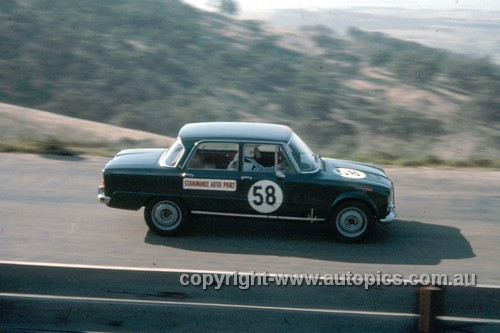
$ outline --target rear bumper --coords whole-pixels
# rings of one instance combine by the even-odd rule
[[[388,224],[392,222],[397,217],[397,213],[396,213],[394,204],[392,202],[389,206],[389,212],[387,216],[383,219],[380,219],[379,222],[383,224]]]
[[[98,191],[97,199],[100,201],[98,202],[108,205],[111,199],[110,197],[105,195],[105,189],[103,186],[99,186]]]

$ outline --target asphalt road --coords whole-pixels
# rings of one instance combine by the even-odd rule
[[[0,262],[0,309],[10,309],[0,313],[0,329],[17,327],[45,329],[142,330],[144,321],[159,329],[172,328],[188,330],[204,327],[221,328],[217,323],[234,324],[234,328],[283,330],[312,328],[318,330],[333,328],[342,331],[355,327],[372,331],[411,330],[415,328],[415,318],[411,316],[364,315],[349,313],[332,313],[331,309],[374,311],[383,307],[387,311],[415,313],[415,297],[407,298],[404,293],[415,295],[415,290],[406,288],[397,291],[368,293],[346,288],[337,288],[335,296],[322,300],[321,295],[329,295],[320,288],[316,290],[297,288],[278,293],[274,290],[267,296],[258,288],[253,291],[230,293],[213,292],[194,299],[202,304],[192,304],[178,295],[191,294],[189,289],[181,290],[176,278],[152,278],[150,273],[142,278],[131,278],[129,270],[107,272],[98,280],[87,279],[90,275],[73,268],[68,271],[32,266],[26,272],[4,262],[29,262],[175,269],[182,270],[287,273],[396,273],[405,275],[427,273],[475,273],[479,285],[500,285],[500,171],[462,169],[390,168],[386,170],[396,186],[397,221],[388,226],[378,226],[372,237],[362,244],[344,244],[331,239],[324,226],[285,222],[212,219],[196,219],[184,235],[172,238],[161,238],[149,232],[141,212],[111,209],[96,202],[96,190],[101,181],[101,170],[107,158],[74,158],[0,153]],[[94,286],[110,283],[116,285],[112,292],[100,290]],[[498,307],[496,303],[488,318],[495,318]],[[216,304],[234,304],[238,306],[222,309]],[[80,326],[83,322],[99,323],[92,327]],[[156,303],[158,297],[166,299],[170,302]],[[466,294],[465,299],[474,300],[477,296]],[[386,304],[392,302],[398,306],[387,309]],[[68,297],[54,300],[53,295]],[[138,304],[136,300],[152,302]],[[162,319],[167,312],[169,321]],[[21,322],[28,326],[14,326]],[[190,291],[200,296],[199,290]],[[249,304],[247,299],[259,302]],[[296,310],[285,309],[292,305]],[[141,320],[129,321],[139,316]],[[463,316],[472,311],[457,314]]]
[[[500,171],[462,169],[388,168],[387,172],[395,183],[398,220],[389,226],[378,226],[372,237],[362,244],[344,244],[331,239],[323,226],[288,222],[204,219],[195,220],[187,232],[180,237],[164,238],[151,234],[143,220],[143,212],[113,209],[97,203],[96,190],[102,181],[101,172],[107,158],[74,158],[0,153],[0,260],[87,264],[159,268],[285,273],[341,273],[349,271],[357,273],[447,273],[475,273],[479,284],[500,284]]]

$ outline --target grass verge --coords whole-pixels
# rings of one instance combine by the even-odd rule
[[[71,142],[64,142],[52,137],[40,140],[30,139],[6,140],[0,142],[0,152],[14,152],[38,154],[49,154],[65,156],[71,156],[90,155],[108,157],[112,157],[120,150],[127,148],[136,147],[137,143],[132,141],[112,143],[93,143]]]
[[[121,142],[105,143],[96,143],[64,142],[52,137],[48,137],[41,140],[28,139],[8,140],[0,142],[0,152],[16,152],[38,154],[49,154],[67,156],[91,155],[95,156],[112,157],[119,151],[123,149],[145,147],[152,146],[146,142],[129,140]],[[385,153],[372,153],[372,154],[340,156],[337,157],[345,159],[380,165],[416,167],[429,166],[434,166],[468,168],[481,168],[500,169],[500,160],[478,157],[469,157],[458,160],[446,160],[433,155],[429,155],[410,157],[403,157]]]

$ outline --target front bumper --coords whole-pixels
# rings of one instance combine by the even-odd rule
[[[397,214],[395,210],[395,206],[392,202],[389,206],[389,212],[387,216],[383,219],[380,219],[379,222],[383,224],[388,224],[392,222],[397,216]]]
[[[105,195],[105,189],[103,186],[99,186],[98,191],[97,199],[102,203],[108,205],[111,199],[110,197]]]

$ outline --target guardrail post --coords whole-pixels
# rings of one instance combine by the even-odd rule
[[[419,288],[419,313],[418,328],[418,332],[427,333],[433,332],[435,328],[435,318],[439,311],[440,307],[440,296],[442,289],[438,287],[432,286],[428,286]]]

